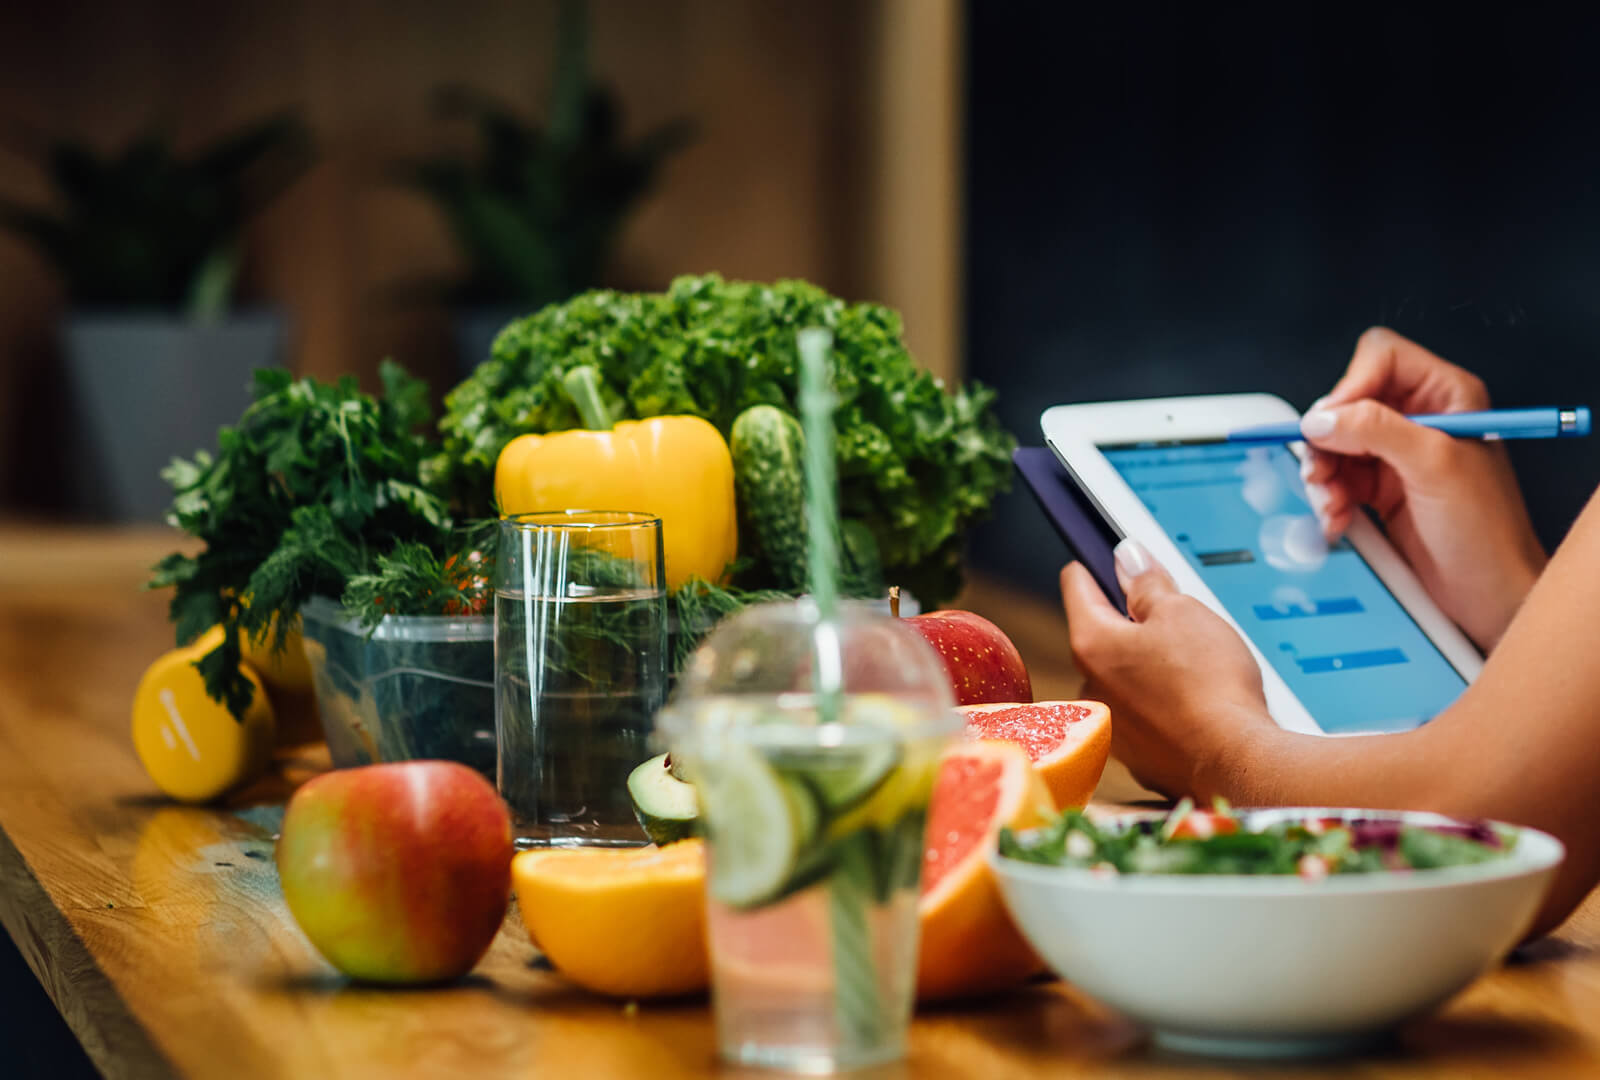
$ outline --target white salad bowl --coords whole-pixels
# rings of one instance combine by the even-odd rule
[[[1516,827],[1517,841],[1504,857],[1476,864],[1428,870],[1337,875],[1314,881],[1292,876],[1108,874],[989,856],[1006,902],[1020,930],[1056,974],[1150,1028],[1157,1045],[1194,1053],[1257,1056],[1328,1053],[1350,1048],[1444,1002],[1505,956],[1529,928],[1565,851],[1558,840],[1540,831]],[[1338,817],[1432,825],[1456,823],[1451,819],[1424,813],[1298,808],[1242,812],[1242,825],[1254,829],[1286,817]]]

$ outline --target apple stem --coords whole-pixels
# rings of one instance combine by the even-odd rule
[[[900,587],[896,585],[888,587],[890,616],[896,618],[900,618]]]

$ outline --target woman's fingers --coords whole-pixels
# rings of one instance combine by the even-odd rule
[[[1127,618],[1111,603],[1087,569],[1078,561],[1064,566],[1060,576],[1060,582],[1070,647],[1081,669],[1086,671],[1095,666],[1095,658],[1102,657],[1108,647],[1112,647],[1131,626]]]
[[[1339,405],[1370,397],[1411,412],[1444,412],[1488,409],[1490,395],[1481,379],[1385,327],[1372,327],[1361,336],[1345,374],[1320,404]]]
[[[1387,328],[1374,326],[1360,336],[1346,372],[1319,404],[1338,405],[1365,398],[1398,401],[1404,400],[1421,386],[1427,377],[1429,362],[1444,363],[1440,359]]]
[[[1302,433],[1317,449],[1346,456],[1376,458],[1384,462],[1406,481],[1425,478],[1438,470],[1455,449],[1455,441],[1444,433],[1412,422],[1399,412],[1381,402],[1369,398],[1343,405],[1325,406],[1306,413],[1301,422]]]
[[[1339,467],[1340,459],[1339,455],[1317,450],[1308,444],[1305,456],[1301,463],[1300,471],[1302,479],[1306,484],[1325,483],[1333,478]],[[1320,401],[1313,409],[1321,405]]]
[[[1319,519],[1325,539],[1330,545],[1338,541],[1349,528],[1354,519],[1356,508],[1351,506],[1347,506],[1342,509],[1330,512],[1327,516]]]
[[[1080,615],[1097,621],[1109,618],[1122,619],[1122,615],[1111,603],[1087,569],[1082,563],[1074,561],[1065,565],[1060,574],[1060,583],[1064,607],[1069,621]]]

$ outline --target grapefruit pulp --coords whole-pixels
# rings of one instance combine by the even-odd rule
[[[1111,748],[1111,718],[1108,706],[1096,701],[1051,701],[1034,703],[1008,703],[962,706],[969,738],[1010,741],[1022,746],[1046,785],[1057,808],[1080,808],[1087,804],[1103,772]]]
[[[1012,985],[1042,969],[1042,962],[1014,928],[986,860],[1001,827],[1020,829],[1043,824],[1055,813],[1049,792],[1021,747],[1011,742],[975,741],[956,746],[943,756],[929,809],[919,903],[921,930],[917,980],[918,997],[925,1000],[976,994]]]

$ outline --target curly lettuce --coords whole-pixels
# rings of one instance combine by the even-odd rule
[[[580,427],[579,417],[561,387],[561,377],[574,367],[591,363],[603,373],[606,402],[619,419],[684,414],[706,417],[727,437],[735,418],[749,406],[766,403],[797,414],[797,330],[823,326],[834,334],[835,380],[840,403],[836,417],[841,516],[864,523],[877,541],[886,579],[909,588],[927,604],[947,603],[959,588],[963,536],[1009,484],[1013,441],[993,413],[994,391],[975,383],[951,389],[916,367],[903,342],[900,316],[881,305],[845,302],[804,281],[729,282],[707,275],[677,278],[665,293],[589,292],[509,324],[496,339],[491,356],[446,398],[446,412],[439,425],[443,449],[429,464],[428,478],[464,505],[484,507],[491,497],[493,468],[501,448],[516,435]]]

